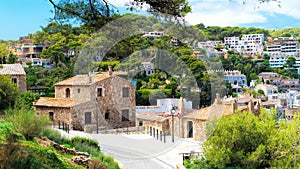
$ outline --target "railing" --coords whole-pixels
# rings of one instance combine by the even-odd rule
[[[69,133],[70,129],[70,125],[68,123],[58,120],[57,125],[58,125],[58,129],[61,129],[66,132]],[[55,127],[55,121],[52,122],[54,129]]]

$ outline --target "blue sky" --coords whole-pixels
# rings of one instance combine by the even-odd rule
[[[49,21],[49,19],[54,15],[49,11],[53,9],[47,0],[7,0],[1,1],[0,10],[0,22],[1,20],[0,28],[0,39],[9,40],[15,40],[22,36],[26,36],[29,33],[33,33],[36,31],[41,29],[41,26],[46,26]]]
[[[256,4],[254,0],[246,0],[246,4],[242,4],[242,0],[189,0],[193,10],[193,12],[187,15],[187,21],[191,24],[203,23],[207,26],[241,26],[248,27],[252,26],[257,27],[261,27],[269,29],[280,29],[286,27],[300,27],[300,5],[299,0],[284,0],[279,8],[277,3]],[[0,9],[0,21],[2,22],[0,28],[0,39],[9,40],[17,40],[19,37],[28,35],[28,33],[33,33],[41,29],[41,26],[45,26],[49,23],[49,19],[54,15],[49,11],[53,9],[48,0],[7,0],[1,2]],[[110,0],[114,5],[120,8],[123,7],[126,0]],[[124,8],[120,11],[125,11]]]

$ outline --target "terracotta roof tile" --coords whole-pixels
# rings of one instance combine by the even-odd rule
[[[0,64],[0,74],[9,75],[26,75],[26,73],[23,68],[21,64]]]
[[[33,106],[39,106],[56,107],[69,108],[82,103],[87,102],[82,100],[78,100],[67,98],[53,98],[41,97],[38,101],[33,104]]]
[[[93,83],[101,81],[110,77],[110,76],[102,74],[97,74],[95,75],[78,75],[65,80],[57,83],[55,84],[56,86],[59,85],[91,85]]]
[[[216,116],[219,117],[223,115],[228,115],[233,113],[232,111],[232,107],[231,105],[219,104],[214,104],[214,105],[200,109],[195,112],[186,115],[182,118],[195,119],[201,120],[205,121],[211,119],[212,119]]]

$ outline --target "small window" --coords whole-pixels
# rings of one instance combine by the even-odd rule
[[[139,126],[143,126],[143,121],[139,121]]]
[[[102,89],[103,88],[98,88],[97,91],[97,97],[102,97],[103,96]]]
[[[79,94],[80,92],[80,88],[79,87],[77,91],[78,91]]]
[[[66,98],[70,98],[70,89],[68,88],[66,88]]]
[[[129,110],[127,109],[123,110],[122,111],[122,122],[125,121],[129,121]]]
[[[17,78],[12,78],[13,83],[17,84]]]
[[[110,111],[108,110],[106,110],[105,113],[105,119],[109,119],[109,115]]]
[[[50,121],[54,121],[54,113],[53,112],[49,112],[49,119]]]
[[[91,124],[91,112],[86,112],[85,115],[85,124]]]
[[[129,88],[127,87],[123,87],[122,90],[122,97],[125,98],[129,97]]]

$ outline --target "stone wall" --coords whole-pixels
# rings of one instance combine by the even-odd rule
[[[99,110],[101,116],[105,117],[105,112],[109,112],[109,116],[106,120],[109,124],[111,128],[133,127],[136,123],[136,118],[135,120],[136,115],[135,108],[135,88],[131,85],[132,84],[125,79],[115,76],[111,77],[113,78],[109,78],[96,83],[95,85],[95,89],[99,87],[101,87],[103,91],[103,96],[101,97],[97,97]],[[126,109],[130,110],[129,111],[129,119],[128,123],[127,121],[122,122],[122,110]],[[127,98],[123,98],[122,95],[122,88],[125,87],[129,87],[129,97]]]
[[[168,119],[161,122],[162,121],[152,121],[141,119],[137,119],[137,121],[141,121],[143,122],[144,130],[147,134],[148,134],[154,130],[152,129],[158,130],[158,131],[160,135],[160,131],[161,131],[167,135],[170,135],[170,132],[169,128],[171,128],[167,125],[169,125],[169,121]],[[151,129],[152,131],[150,131]]]
[[[50,123],[53,124],[58,125],[59,120],[60,121],[62,126],[62,122],[66,123],[71,126],[70,127],[70,128],[74,128],[72,126],[72,122],[71,117],[72,109],[70,108],[64,108],[50,107],[42,106],[38,106],[34,108],[36,109],[37,115],[40,115],[49,116],[49,112],[53,112],[53,121]]]
[[[91,91],[91,87],[88,85],[74,86],[66,85],[64,86],[58,85],[56,86],[55,87],[55,98],[66,98],[66,89],[69,88],[70,90],[70,98],[74,99],[83,100],[91,100],[94,96],[93,97],[92,92],[94,95],[95,91],[93,92]]]
[[[182,120],[183,130],[183,138],[189,138],[189,133],[188,122],[191,121],[192,121],[193,125],[193,139],[197,141],[205,141],[207,139],[205,133],[206,125],[206,121],[204,121],[197,119],[184,119]]]

